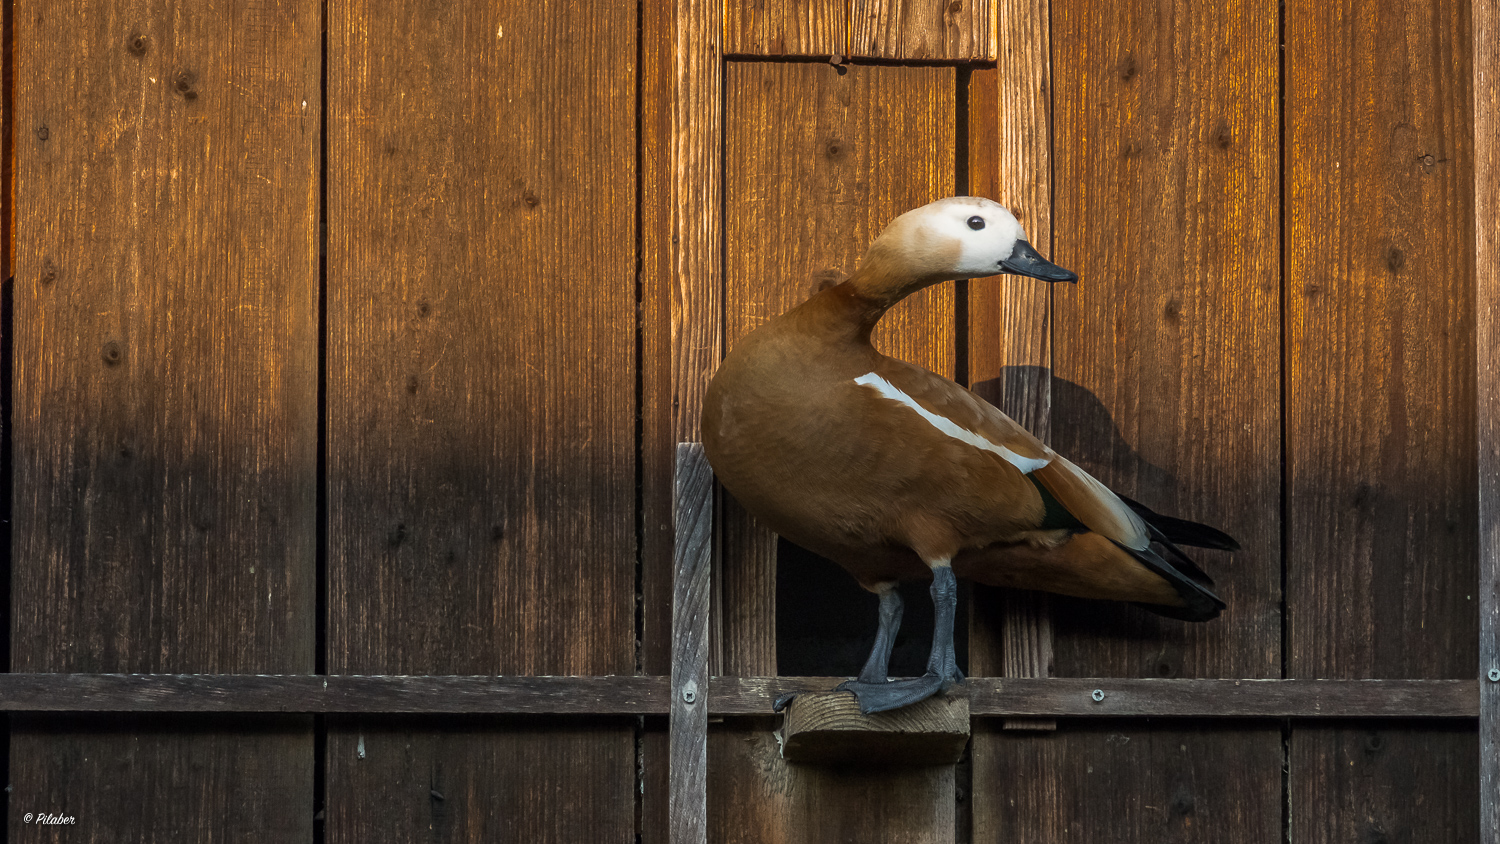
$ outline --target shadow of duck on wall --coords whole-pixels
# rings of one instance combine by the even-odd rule
[[[870,632],[875,626],[878,602],[875,596],[861,588],[838,565],[782,538],[777,543],[777,673],[788,676],[843,676],[855,672],[868,651]],[[1071,449],[1068,456],[1087,471],[1101,478],[1135,478],[1135,485],[1148,500],[1177,487],[1174,473],[1149,461],[1127,442],[1106,405],[1082,385],[1050,376],[1052,415],[1066,423],[1069,440],[1091,444],[1089,450]],[[1172,624],[1129,605],[1038,594],[1037,598],[1052,601],[1054,625],[1060,635],[1114,639],[1160,639],[1162,630]],[[891,676],[922,675],[931,644],[932,606],[926,599],[928,584],[916,580],[899,586],[906,606],[906,616],[891,656]],[[1035,366],[1004,367],[999,377],[975,384],[974,392],[999,406],[1002,396],[1024,396],[1051,375],[1047,368]],[[961,600],[954,633],[959,668],[968,672],[968,600]],[[994,587],[972,586],[981,613],[993,613],[1000,605]],[[1002,625],[999,617],[978,619],[996,634]]]

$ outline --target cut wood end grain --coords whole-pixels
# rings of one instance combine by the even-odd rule
[[[788,705],[781,728],[783,759],[801,763],[832,764],[857,762],[905,765],[953,764],[960,760],[970,734],[970,717],[968,697],[940,695],[905,708],[867,716],[860,713],[855,697],[847,691],[801,694]]]

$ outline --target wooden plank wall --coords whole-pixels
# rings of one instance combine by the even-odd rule
[[[329,672],[336,673],[630,675],[635,669],[635,119],[636,5],[563,2],[539,16],[521,3],[433,8],[371,0],[331,7],[329,26],[329,184],[328,303]],[[631,841],[635,823],[635,753],[632,721],[329,720],[327,840]]]
[[[315,539],[321,4],[296,0],[186,8],[169,3],[75,0],[18,10],[15,20],[15,116],[28,129],[15,137],[16,237],[13,590],[11,667],[19,671],[312,673],[314,666]],[[77,841],[196,839],[304,842],[312,839],[313,732],[310,718],[14,720],[10,750],[9,841],[55,840],[55,829],[25,824],[25,812],[56,812],[77,818],[65,837]]]
[[[1077,287],[998,280],[932,288],[890,315],[877,341],[892,354],[968,380],[1105,481],[1155,507],[1220,524],[1246,545],[1239,555],[1202,554],[1231,607],[1214,625],[1186,626],[1099,604],[1003,597],[1010,621],[976,618],[972,668],[1081,676],[1472,678],[1476,652],[1474,52],[1468,0],[1427,0],[1399,9],[1367,1],[1096,4],[1077,0],[775,0],[704,2],[411,7],[375,0],[325,6],[301,0],[265,0],[186,11],[158,1],[67,0],[14,10],[14,477],[10,661],[13,671],[313,672],[318,661],[318,474],[326,472],[326,668],[333,673],[667,674],[674,443],[696,439],[698,395],[724,345],[849,271],[866,245],[895,214],[966,187],[1013,204],[1041,250],[1082,275]],[[976,725],[970,801],[963,766],[865,771],[785,765],[766,721],[735,719],[713,726],[709,759],[710,841],[1098,841],[1475,841],[1479,753],[1472,728],[1414,723],[1065,723],[1048,735]],[[325,840],[666,840],[665,722],[648,718],[638,751],[630,719],[328,718]],[[75,840],[313,839],[316,748],[311,718],[28,717],[10,721],[8,841],[51,840],[25,810],[78,815]],[[726,503],[714,671],[776,674],[774,538]],[[319,231],[326,229],[326,302],[320,303]],[[785,56],[874,58],[843,67]]]

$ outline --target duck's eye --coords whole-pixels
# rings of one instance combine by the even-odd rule
[[[968,219],[967,223],[970,228],[974,230],[982,230],[985,226],[985,220],[979,216],[973,216]]]

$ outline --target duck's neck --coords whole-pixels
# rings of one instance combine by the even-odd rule
[[[849,342],[869,345],[872,331],[880,319],[895,302],[873,297],[861,292],[850,280],[819,292],[788,314],[806,332],[837,342]]]

